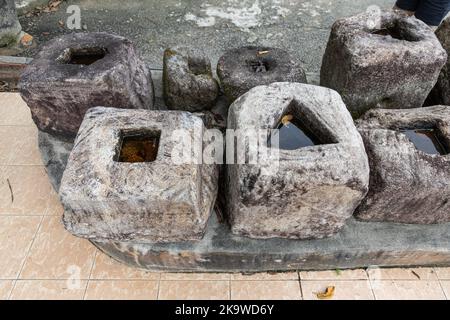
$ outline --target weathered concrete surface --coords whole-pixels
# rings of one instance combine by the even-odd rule
[[[219,60],[217,67],[217,74],[219,78],[222,89],[230,102],[232,102],[252,88],[261,85],[268,85],[275,82],[293,82],[306,83],[306,75],[299,61],[284,50],[277,48],[257,46],[247,46],[228,50]]]
[[[450,105],[450,15],[442,23],[436,31],[436,35],[443,47],[446,51],[448,56],[447,62],[442,69],[439,75],[438,81],[430,94],[429,99],[428,98],[430,104],[437,104]]]
[[[350,218],[339,233],[330,238],[315,240],[264,239],[254,239],[233,235],[226,224],[218,222],[214,214],[210,219],[205,236],[201,241],[193,243],[156,244],[104,243],[93,243],[112,257],[126,264],[143,269],[173,271],[246,272],[265,271],[338,269],[383,266],[450,266],[450,224],[432,225],[413,225],[389,223],[360,222]]]
[[[98,241],[168,242],[198,240],[202,237],[217,194],[218,169],[216,165],[190,163],[178,164],[173,157],[178,141],[171,135],[176,130],[184,130],[184,134],[192,140],[195,134],[202,135],[204,128],[201,119],[187,112],[138,110],[97,107],[88,110],[80,129],[63,175],[59,192],[65,210],[63,221],[66,229],[76,236]],[[145,131],[154,135],[160,134],[156,159],[152,162],[131,163],[118,161],[123,135],[130,133],[137,134]]]
[[[170,109],[177,110],[184,110],[193,112],[211,109],[214,105],[219,93],[219,86],[217,82],[213,77],[210,60],[201,51],[185,48],[171,48],[164,51],[163,81],[164,97],[166,106]]]
[[[122,0],[71,0],[61,4],[60,11],[35,17],[20,17],[21,24],[27,32],[31,34],[41,43],[59,35],[76,31],[63,27],[59,27],[58,20],[65,22],[70,15],[65,9],[70,5],[78,5],[81,10],[81,24],[88,31],[109,32],[124,36],[132,40],[140,51],[143,58],[152,68],[162,68],[163,50],[177,45],[202,48],[211,60],[213,69],[219,58],[227,49],[249,45],[257,45],[283,48],[297,57],[308,72],[318,72],[332,23],[338,19],[366,11],[370,6],[377,5],[384,9],[392,8],[394,1],[390,0],[252,0],[159,0],[127,2],[126,7]],[[26,54],[33,56],[36,50],[29,50]]]
[[[369,165],[361,138],[353,123],[352,118],[337,92],[323,87],[294,83],[275,83],[268,86],[259,86],[252,89],[237,100],[230,106],[228,117],[228,129],[243,130],[251,128],[258,129],[273,129],[286,114],[290,114],[297,118],[320,139],[323,144],[292,150],[279,150],[278,167],[269,174],[264,174],[264,163],[252,164],[244,163],[228,164],[226,168],[226,185],[227,214],[233,233],[254,238],[268,238],[279,237],[300,239],[329,237],[341,229],[367,192],[369,180]],[[260,154],[267,154],[267,145],[259,144]],[[249,142],[246,141],[245,150],[249,149]]]
[[[371,14],[366,13],[337,21],[333,26],[323,60],[321,68],[321,85],[338,91],[354,117],[359,117],[370,108],[383,108],[387,109],[414,108],[421,107],[429,93],[436,83],[440,71],[447,59],[447,54],[430,28],[423,22],[415,18],[402,15],[391,12],[382,12],[375,20]]]
[[[450,155],[428,154],[416,149],[413,143],[402,133],[397,130],[404,129],[429,129],[433,128],[438,131],[441,142],[450,151],[450,106],[434,106],[432,107],[403,110],[370,110],[358,123],[358,128],[363,138],[368,155],[371,170],[370,175],[369,193],[357,210],[356,217],[363,220],[372,221],[386,221],[404,223],[417,223],[424,224],[450,222]]]
[[[154,93],[150,70],[135,52],[133,44],[125,38],[105,33],[75,33],[55,39],[43,46],[39,54],[27,67],[22,74],[19,84],[19,88],[21,95],[31,110],[33,119],[39,129],[48,133],[66,138],[74,138],[76,134],[86,111],[91,107],[99,105],[113,107],[151,109],[154,103]],[[71,57],[83,51],[90,50],[97,54],[101,51],[104,57],[89,65],[70,63]]]
[[[18,42],[22,29],[16,13],[15,5],[14,0],[0,0],[0,48],[6,46],[15,44]]]

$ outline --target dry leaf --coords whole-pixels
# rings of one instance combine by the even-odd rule
[[[265,50],[267,51],[258,51],[257,53],[258,57],[259,55],[263,55],[269,53],[269,51]]]
[[[333,296],[335,291],[335,287],[334,286],[330,286],[326,288],[325,292],[322,292],[316,293],[317,298],[320,299],[331,299]]]
[[[58,23],[62,28],[64,26],[64,22],[61,20],[59,20]]]
[[[282,117],[281,121],[283,125],[287,125],[293,118],[293,116],[289,114],[290,115],[286,115]]]

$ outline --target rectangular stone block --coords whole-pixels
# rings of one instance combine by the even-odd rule
[[[354,117],[359,117],[371,108],[399,109],[421,107],[437,80],[440,71],[447,59],[447,54],[430,28],[424,23],[414,17],[408,17],[391,11],[387,12],[365,13],[336,21],[333,25],[322,63],[320,81],[321,85],[335,90],[340,93],[344,102]]]
[[[431,107],[403,110],[370,110],[358,123],[358,128],[362,136],[368,155],[371,172],[369,191],[355,214],[358,219],[370,221],[384,221],[406,223],[428,224],[450,222],[450,106],[433,106]]]
[[[278,129],[279,141],[279,156],[275,167],[268,171],[265,163],[247,163],[228,164],[226,170],[226,199],[228,219],[233,233],[254,238],[269,238],[278,237],[298,239],[329,237],[339,231],[353,212],[367,192],[369,173],[368,161],[361,138],[354,125],[351,117],[340,97],[335,91],[321,87],[303,84],[287,82],[255,87],[235,101],[230,108],[228,118],[228,129],[240,130],[251,129]],[[275,146],[259,141],[259,153],[265,154]],[[255,143],[247,142],[242,149],[247,150]],[[270,162],[269,168],[276,163]]]
[[[166,242],[196,240],[201,239],[217,195],[218,166],[192,162],[180,163],[174,160],[180,143],[172,134],[176,130],[182,130],[185,137],[194,139],[195,134],[203,134],[204,129],[202,120],[188,112],[170,111],[130,110],[112,108],[96,107],[87,112],[76,139],[61,181],[60,196],[65,209],[63,220],[66,229],[76,236],[98,241]]]

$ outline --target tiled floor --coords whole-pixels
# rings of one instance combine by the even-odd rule
[[[316,293],[324,291],[327,286],[335,286],[334,299],[450,299],[450,268],[381,269],[377,268],[353,270],[312,272],[265,273],[248,275],[236,274],[195,274],[147,272],[126,267],[110,259],[88,242],[71,236],[60,223],[62,208],[48,180],[37,149],[36,130],[27,107],[17,94],[0,93],[0,299],[292,299],[316,299]]]

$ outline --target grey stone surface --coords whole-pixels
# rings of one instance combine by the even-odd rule
[[[14,0],[0,0],[0,47],[11,45],[17,43],[22,29],[16,13],[15,5]]]
[[[261,164],[227,164],[226,184],[227,213],[233,233],[258,238],[284,237],[289,238],[318,238],[329,237],[340,230],[367,192],[369,173],[368,161],[361,138],[353,123],[351,116],[339,95],[334,91],[323,87],[294,83],[275,83],[268,86],[259,86],[252,89],[229,106],[228,129],[273,129],[284,115],[290,114],[302,121],[324,144],[292,150],[279,150],[279,168],[267,176],[263,173]],[[263,144],[259,146],[261,154],[265,153],[267,146]]]
[[[45,167],[51,183],[54,189],[57,191],[59,190],[60,182],[67,163],[68,157],[73,147],[73,141],[67,140],[63,140],[50,134],[40,131],[38,133],[38,144],[42,160]]]
[[[19,84],[19,89],[22,97],[31,109],[33,119],[40,130],[66,138],[74,138],[76,134],[87,109],[99,105],[114,107],[144,109],[152,109],[154,102],[154,93],[150,70],[136,53],[133,44],[125,38],[105,33],[75,33],[54,39],[42,47],[40,53],[28,66],[22,74]],[[90,65],[69,63],[72,57],[90,52],[105,55]]]
[[[201,239],[217,194],[218,169],[216,165],[190,163],[175,164],[172,152],[178,143],[173,140],[172,134],[175,129],[186,130],[185,134],[192,139],[195,134],[202,134],[204,129],[201,119],[188,112],[170,111],[129,110],[112,108],[96,107],[88,111],[81,126],[64,172],[59,193],[65,209],[63,220],[66,229],[77,236],[99,241],[167,242],[196,240]],[[117,161],[123,134],[145,132],[160,133],[159,146],[155,161],[133,163]]]
[[[421,107],[436,82],[441,69],[447,59],[447,55],[432,31],[425,23],[413,17],[408,17],[392,12],[382,12],[379,17],[379,22],[370,12],[339,20],[333,25],[321,67],[321,85],[338,91],[354,117],[359,117],[370,108],[380,108],[393,109]]]
[[[358,123],[358,128],[363,138],[368,155],[371,171],[369,191],[356,213],[357,218],[369,221],[386,221],[404,223],[415,223],[426,224],[450,222],[450,155],[428,154],[417,149],[407,136],[398,131],[404,129],[436,129],[442,143],[450,151],[450,106],[433,106],[433,107],[399,110],[370,110]]]
[[[429,101],[430,104],[437,104],[450,105],[450,15],[442,23],[436,31],[436,35],[443,47],[446,51],[448,56],[447,62],[442,69],[439,75],[438,81],[430,94]]]
[[[450,224],[428,225],[414,225],[390,223],[362,222],[350,218],[338,234],[326,239],[311,240],[269,239],[252,239],[232,234],[226,224],[219,222],[214,214],[209,221],[204,238],[200,242],[163,244],[145,244],[113,242],[93,243],[110,256],[126,264],[143,269],[173,271],[242,272],[304,270],[337,269],[383,266],[450,266]]]
[[[284,50],[277,48],[258,46],[247,46],[228,50],[219,60],[217,67],[217,74],[219,78],[222,89],[230,102],[232,102],[252,88],[261,85],[267,85],[276,82],[293,82],[306,83],[306,75],[299,61]]]
[[[202,53],[197,50],[186,48],[171,48],[165,50],[164,54],[163,73],[163,82],[164,98],[166,106],[170,109],[179,110],[184,110],[193,112],[211,109],[214,105],[219,93],[219,86],[217,82],[213,77],[210,60]]]

